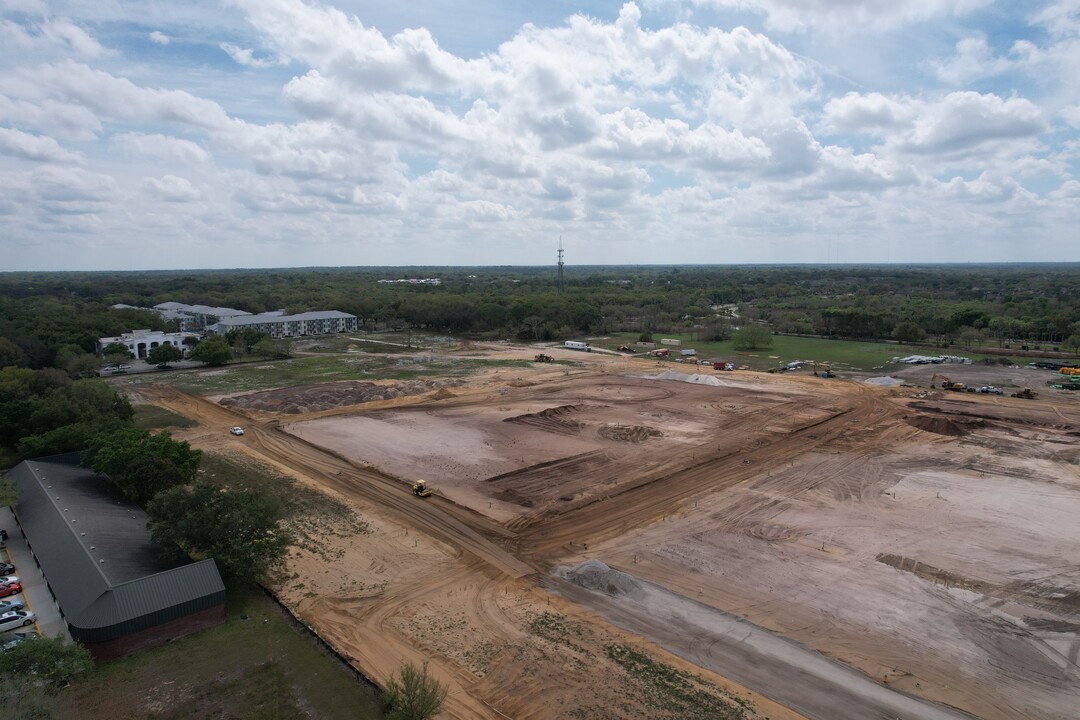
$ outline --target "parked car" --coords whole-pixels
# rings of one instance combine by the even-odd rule
[[[0,584],[4,584],[19,583],[19,577],[14,574],[5,574],[2,576],[0,576]]]
[[[12,598],[5,600],[0,600],[0,614],[11,611],[21,609],[25,607],[25,601],[21,598],[12,597]]]
[[[6,541],[8,538],[8,532],[4,529],[0,528],[0,540],[2,540]]]
[[[0,575],[9,575],[15,573],[15,566],[9,563],[4,562],[0,562]]]
[[[36,614],[31,611],[21,610],[4,613],[0,618],[0,630],[8,630],[31,625],[36,621]]]
[[[244,431],[242,427],[237,427],[230,428],[230,432],[234,435],[240,436],[244,435]]]
[[[0,644],[0,653],[14,647],[21,643],[26,641],[34,637],[37,637],[37,633],[12,633],[9,637],[11,638]]]
[[[0,597],[6,597],[18,594],[22,592],[22,588],[21,584],[17,582],[12,582],[14,583],[0,584]]]

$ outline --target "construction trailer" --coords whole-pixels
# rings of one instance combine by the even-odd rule
[[[565,341],[563,346],[567,349],[587,352],[591,352],[592,350],[588,343],[577,341]]]

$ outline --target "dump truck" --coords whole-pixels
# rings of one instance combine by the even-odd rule
[[[432,494],[432,490],[427,487],[425,480],[421,479],[416,480],[412,486],[412,492],[415,496],[423,498],[429,497]]]

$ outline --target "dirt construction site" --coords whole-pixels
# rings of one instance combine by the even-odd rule
[[[198,447],[260,462],[350,504],[367,522],[364,533],[325,531],[330,553],[294,548],[275,594],[361,672],[381,683],[405,661],[424,662],[451,689],[440,718],[818,718],[822,719],[1080,718],[1080,393],[1043,394],[1038,400],[928,390],[930,369],[912,368],[895,375],[922,387],[887,387],[801,375],[734,372],[555,349],[555,363],[504,365],[460,380],[334,384],[198,398],[164,384],[140,386],[142,398],[194,419],[199,426],[172,433]],[[490,359],[530,359],[539,348],[498,345],[471,351]],[[421,500],[408,489],[420,477],[436,492]],[[236,424],[246,428],[242,438],[227,433]]]

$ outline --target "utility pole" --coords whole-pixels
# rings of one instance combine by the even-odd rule
[[[558,290],[561,294],[563,290],[564,280],[564,268],[562,240],[560,235],[558,254],[558,261],[557,265],[558,269],[557,284]]]

